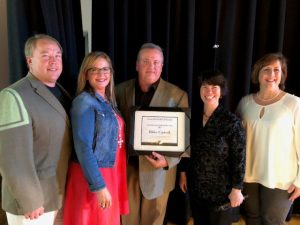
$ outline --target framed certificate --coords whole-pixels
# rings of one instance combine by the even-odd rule
[[[139,154],[150,154],[154,151],[164,155],[173,156],[179,156],[189,148],[190,144],[189,139],[190,118],[188,112],[184,111],[180,108],[147,107],[148,108],[139,109],[134,112],[134,124],[131,130],[133,130],[133,138],[129,138],[133,141],[133,149]]]

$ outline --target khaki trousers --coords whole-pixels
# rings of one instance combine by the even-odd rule
[[[138,169],[132,165],[128,164],[127,169],[127,179],[129,203],[129,214],[121,217],[122,225],[162,225],[164,220],[166,209],[169,193],[168,192],[157,198],[149,200],[144,197],[141,192],[139,182],[139,178]]]

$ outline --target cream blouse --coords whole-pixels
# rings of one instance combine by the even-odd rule
[[[246,131],[246,171],[244,181],[250,183],[254,182],[259,183],[269,188],[277,188],[287,190],[292,183],[300,188],[300,102],[300,98],[290,94],[286,93],[279,101],[265,106],[257,104],[254,100],[252,94],[242,98],[237,109],[237,113],[241,118]],[[260,119],[260,110],[265,111]]]

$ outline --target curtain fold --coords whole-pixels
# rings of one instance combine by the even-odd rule
[[[24,52],[23,54],[24,45],[28,37],[38,33],[45,33],[57,39],[63,47],[64,54],[63,55],[64,66],[63,73],[59,80],[71,94],[74,94],[76,87],[77,74],[82,59],[84,55],[84,40],[82,28],[80,0],[55,0],[51,1],[45,0],[11,0],[7,2],[8,19],[9,61],[9,66],[11,82],[15,81],[26,75],[27,71],[25,60],[15,60],[18,59],[24,59]]]
[[[116,72],[116,84],[136,76],[135,67],[136,54],[141,44],[147,42],[153,42],[161,46],[164,50],[165,60],[163,73],[162,77],[188,91],[191,105],[200,100],[198,94],[194,92],[196,78],[202,70],[217,68],[223,71],[228,80],[230,92],[224,100],[224,104],[233,111],[241,97],[253,90],[250,81],[250,74],[253,63],[265,53],[281,51],[289,60],[289,76],[298,76],[295,69],[296,53],[290,46],[299,46],[295,37],[299,38],[299,19],[295,12],[299,12],[300,2],[281,0],[257,0],[249,1],[227,0],[162,0],[97,0],[93,3],[92,24],[92,50],[104,50],[114,59]],[[287,82],[287,91],[292,90],[295,94],[300,95],[300,91],[295,87],[293,82]]]

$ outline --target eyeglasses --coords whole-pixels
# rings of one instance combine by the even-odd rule
[[[147,66],[149,66],[153,64],[155,66],[153,67],[158,67],[162,65],[162,62],[158,60],[156,60],[152,61],[148,59],[140,59],[139,62],[144,65]]]
[[[110,67],[106,67],[100,68],[93,67],[89,69],[86,71],[90,74],[95,75],[102,74],[106,74],[104,75],[110,74],[112,69]]]

